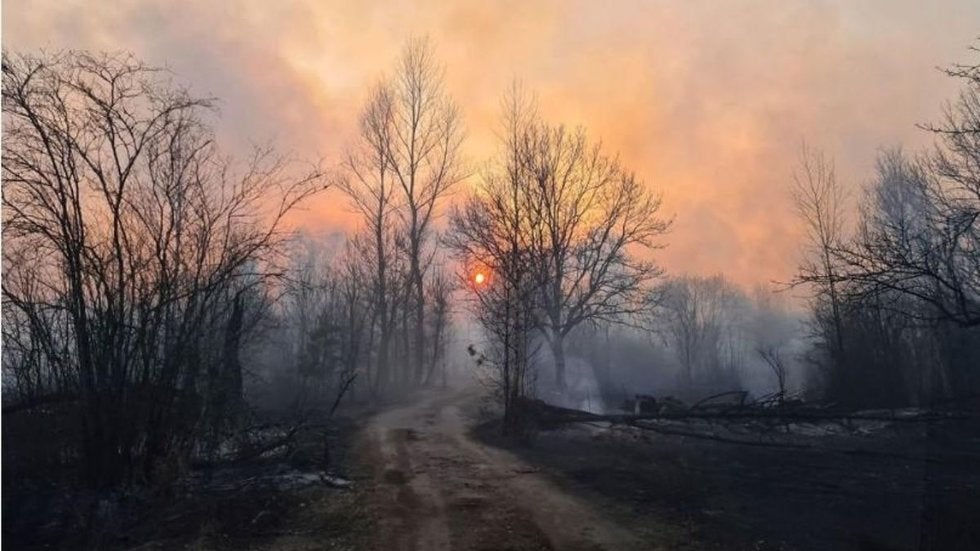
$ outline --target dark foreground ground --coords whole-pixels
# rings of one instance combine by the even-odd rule
[[[263,457],[206,468],[195,468],[177,484],[164,490],[148,487],[137,488],[124,492],[102,493],[66,489],[70,484],[53,476],[47,480],[32,471],[31,477],[17,477],[7,468],[11,447],[30,445],[32,438],[13,430],[4,416],[3,549],[128,550],[314,550],[359,549],[370,528],[359,494],[346,486],[349,468],[354,459],[349,452],[359,427],[359,419],[341,418],[299,432],[288,448]]]
[[[736,444],[686,436],[665,435],[631,428],[581,425],[537,433],[531,446],[513,446],[500,438],[493,422],[477,428],[475,436],[486,442],[510,448],[524,460],[549,473],[564,490],[588,497],[633,531],[655,524],[661,527],[653,546],[670,549],[939,550],[980,549],[980,428],[975,421],[916,424],[894,424],[865,435],[855,434],[774,439],[807,447],[791,448]]]
[[[876,429],[873,433],[787,437],[797,448],[741,445],[609,426],[579,425],[535,433],[530,444],[501,439],[498,424],[481,411],[481,392],[473,390],[428,392],[376,414],[360,416],[302,436],[288,456],[197,472],[168,495],[115,496],[111,501],[73,493],[58,497],[54,487],[23,488],[4,476],[3,541],[7,549],[386,550],[688,550],[863,549],[867,550],[980,549],[980,433],[975,423],[911,424]],[[330,473],[353,481],[351,487],[321,478],[323,445],[331,447]],[[98,531],[78,529],[95,518]]]

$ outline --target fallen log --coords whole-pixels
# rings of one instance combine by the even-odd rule
[[[543,426],[593,421],[628,424],[643,420],[766,420],[785,423],[832,421],[842,422],[861,421],[871,421],[917,423],[943,421],[959,421],[980,420],[980,416],[972,413],[924,410],[912,412],[905,410],[878,410],[862,412],[831,412],[821,409],[812,409],[796,406],[790,408],[742,406],[725,408],[717,411],[707,410],[702,406],[681,411],[665,411],[654,413],[599,414],[552,405],[540,400],[524,400],[517,405],[538,420]]]

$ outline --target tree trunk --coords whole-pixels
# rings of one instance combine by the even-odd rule
[[[376,371],[375,393],[383,396],[387,389],[387,384],[390,377],[390,356],[391,330],[389,317],[387,313],[382,312],[381,317],[381,321],[377,364]]]
[[[414,301],[414,344],[415,386],[421,386],[423,382],[423,377],[425,366],[425,352],[426,348],[425,337],[425,302],[424,289],[419,256],[419,244],[414,244],[413,249],[412,270]]]
[[[226,330],[224,346],[224,371],[221,383],[219,413],[230,421],[237,417],[243,409],[244,399],[242,368],[240,357],[241,337],[243,329],[244,307],[241,291],[233,298],[232,311]],[[223,421],[219,419],[215,421]]]
[[[563,392],[567,387],[566,380],[566,362],[563,341],[563,336],[556,334],[551,342],[551,346],[554,358],[555,366],[555,381],[556,387]]]

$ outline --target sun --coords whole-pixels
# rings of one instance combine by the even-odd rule
[[[486,275],[482,272],[477,272],[474,276],[474,281],[477,285],[481,285],[485,283],[486,279]]]

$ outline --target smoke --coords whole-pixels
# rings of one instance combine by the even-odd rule
[[[546,357],[539,363],[540,377],[539,394],[551,403],[598,413],[618,409],[639,394],[678,398],[690,403],[718,393],[743,390],[753,399],[774,395],[782,391],[791,396],[805,393],[812,378],[805,356],[812,346],[804,314],[791,308],[787,297],[763,287],[748,292],[721,276],[706,277],[682,276],[669,279],[664,285],[663,298],[659,305],[642,315],[625,320],[628,324],[577,328],[567,339],[568,388],[562,391],[553,387],[552,358]],[[781,389],[777,368],[785,377]]]
[[[546,119],[587,127],[652,186],[664,192],[666,209],[678,215],[669,246],[659,257],[673,272],[724,273],[742,285],[789,277],[800,230],[784,191],[802,138],[837,156],[840,174],[855,181],[869,173],[876,148],[897,143],[915,147],[927,139],[913,125],[936,118],[941,99],[952,95],[951,83],[933,68],[962,59],[963,48],[975,39],[980,3],[965,1],[946,3],[941,11],[921,2],[864,2],[618,3],[612,7],[590,2],[322,2],[316,1],[215,3],[146,1],[100,2],[52,0],[4,2],[3,47],[10,49],[57,48],[126,49],[154,64],[167,65],[196,92],[223,99],[219,139],[241,153],[256,142],[271,141],[300,156],[338,163],[356,128],[356,114],[368,89],[391,65],[409,36],[430,35],[445,63],[447,87],[459,103],[469,127],[467,150],[474,168],[495,149],[500,95],[514,77],[538,93]],[[355,224],[340,198],[330,194],[311,204],[294,221],[315,231]]]

